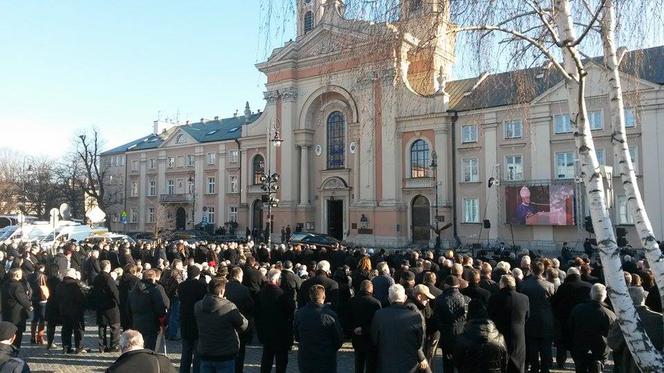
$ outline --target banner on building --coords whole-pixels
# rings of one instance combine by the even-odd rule
[[[575,225],[575,187],[573,183],[556,183],[545,185],[540,184],[536,185],[524,183],[520,185],[511,185],[505,187],[505,202],[506,220],[508,224],[521,225],[547,225],[570,226]]]

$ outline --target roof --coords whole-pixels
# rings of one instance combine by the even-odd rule
[[[159,148],[164,142],[168,140],[173,133],[179,130],[184,131],[198,142],[203,143],[232,140],[241,138],[241,129],[242,125],[254,122],[260,117],[261,113],[255,113],[250,115],[249,119],[245,121],[245,116],[235,116],[230,118],[218,119],[207,121],[175,126],[158,135],[151,134],[133,141],[103,152],[101,155],[106,155],[119,154],[131,151],[139,151]]]
[[[455,111],[467,111],[526,103],[530,102],[550,89],[563,80],[561,74],[553,68],[536,67],[489,75],[481,81],[481,77],[477,77],[448,82],[445,90],[450,94],[449,109]],[[625,73],[656,84],[664,85],[664,46],[626,52],[619,69]],[[603,64],[603,57],[594,57],[589,62],[596,64]]]

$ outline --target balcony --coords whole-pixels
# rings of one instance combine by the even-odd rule
[[[188,204],[193,203],[194,196],[188,193],[186,194],[160,194],[160,203],[165,204],[171,203],[176,204]]]
[[[434,188],[435,184],[433,177],[423,177],[419,178],[404,178],[404,188],[409,189],[430,189]]]

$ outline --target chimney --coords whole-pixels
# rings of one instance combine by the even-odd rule
[[[159,121],[157,120],[156,119],[153,123],[153,133],[154,135],[158,135],[160,133],[159,128]]]
[[[214,118],[215,121],[218,121],[219,119],[218,115],[217,117],[216,115]]]

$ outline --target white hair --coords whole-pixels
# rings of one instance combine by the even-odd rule
[[[530,266],[531,262],[531,259],[529,255],[524,255],[521,260],[521,262],[520,262],[522,267],[526,266]]]
[[[139,331],[129,329],[123,332],[120,337],[119,344],[120,347],[123,352],[138,349],[144,349],[144,340],[142,335]]]
[[[591,299],[599,302],[603,302],[606,299],[607,293],[606,287],[602,284],[596,283],[591,287],[590,294]]]
[[[380,274],[389,274],[390,270],[389,271],[389,267],[386,262],[379,262],[376,267],[376,268]]]
[[[498,262],[496,266],[496,269],[500,268],[508,272],[510,271],[511,265],[508,263],[510,262],[500,261],[502,262]]]
[[[281,277],[281,271],[278,269],[271,269],[267,274],[267,278],[270,283],[276,283]]]
[[[317,265],[317,269],[320,270],[322,270],[328,273],[330,272],[330,264],[329,262],[325,260],[321,260]]]
[[[405,290],[403,286],[399,284],[395,284],[391,286],[390,285],[388,292],[388,298],[390,303],[404,303],[407,299],[405,292]]]
[[[519,268],[514,268],[512,271],[512,275],[516,278],[520,280],[524,279],[523,278],[523,273],[521,269]]]
[[[514,288],[516,287],[516,283],[515,279],[512,275],[506,274],[508,275],[502,275],[499,282],[500,288],[506,288],[504,287],[510,288]]]
[[[580,276],[580,272],[578,268],[574,267],[570,267],[567,271],[567,276],[574,275]]]
[[[556,258],[554,258],[550,261],[552,261],[552,264],[554,268],[559,268],[560,264],[559,260]]]

